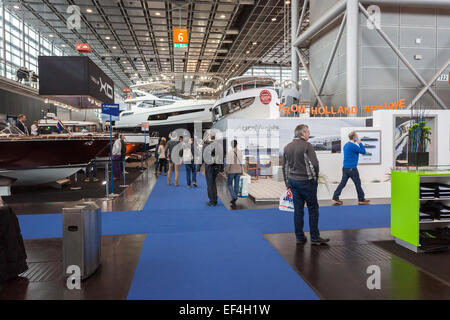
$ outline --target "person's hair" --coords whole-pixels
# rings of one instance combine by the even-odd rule
[[[210,138],[213,142],[215,139],[215,135],[211,135]]]
[[[180,141],[184,140],[183,139],[183,136],[179,136],[178,139]]]
[[[353,140],[356,134],[356,131],[351,131],[353,132],[350,132],[348,136],[350,140]]]
[[[26,116],[23,114],[19,114],[18,117],[18,119],[20,119]]]
[[[34,122],[33,120],[33,124],[38,124],[38,121],[35,120]]]
[[[231,143],[232,147],[235,148],[236,148],[238,143],[237,140],[233,140]]]
[[[163,148],[166,144],[166,138],[164,137],[162,137],[160,143],[161,146],[162,144]]]
[[[308,126],[304,124],[301,124],[297,126],[294,131],[294,137],[297,138],[301,138],[302,136],[302,134],[304,131],[305,133],[308,128]]]

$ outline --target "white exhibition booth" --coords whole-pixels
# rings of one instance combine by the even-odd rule
[[[319,184],[318,200],[331,199],[333,193],[341,179],[343,159],[342,148],[348,140],[348,133],[354,130],[359,133],[360,138],[365,137],[368,141],[367,145],[372,149],[365,149],[373,155],[360,158],[360,163],[358,167],[366,198],[390,198],[390,173],[395,164],[397,156],[399,162],[407,160],[400,157],[401,150],[406,150],[406,139],[403,145],[397,146],[401,134],[399,127],[410,119],[412,110],[378,110],[373,112],[373,126],[366,127],[366,118],[349,117],[345,118],[301,118],[255,119],[236,119],[228,120],[227,128],[231,133],[227,133],[227,139],[235,138],[244,152],[253,147],[264,147],[270,149],[272,154],[282,154],[284,146],[292,140],[295,127],[302,123],[307,124],[310,128],[312,137],[310,141],[315,148],[319,161],[323,184]],[[430,153],[430,165],[450,165],[450,110],[428,110],[425,115],[432,129],[431,142],[428,149]],[[341,195],[340,199],[356,199],[357,195],[353,184],[350,179]],[[341,152],[332,153],[330,145],[322,150],[322,146],[333,140],[339,140],[339,136],[341,141]],[[274,175],[279,174],[280,167],[273,163],[272,170]],[[274,129],[271,137],[265,133]],[[398,152],[393,151],[397,147]],[[264,134],[260,134],[263,129]]]

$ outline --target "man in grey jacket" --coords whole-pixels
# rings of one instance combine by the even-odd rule
[[[315,152],[312,146],[308,141],[310,134],[309,129],[307,125],[302,124],[297,126],[294,133],[295,139],[284,148],[283,163],[283,175],[286,186],[292,193],[294,205],[294,221],[297,244],[305,244],[307,240],[304,234],[303,229],[304,206],[306,202],[308,208],[311,242],[314,246],[324,244],[330,240],[321,238],[318,227],[319,207],[317,197],[317,192],[319,172],[319,163]]]

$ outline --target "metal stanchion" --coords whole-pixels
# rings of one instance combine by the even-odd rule
[[[104,200],[111,200],[113,199],[109,197],[109,181],[108,183],[109,175],[108,163],[106,160],[105,165],[105,171],[106,193],[106,198],[105,196]]]
[[[125,188],[129,186],[126,183],[126,176],[125,172],[126,164],[126,157],[123,162],[123,184],[119,186],[123,188]]]
[[[83,188],[79,186],[72,186],[71,185],[70,190],[80,190]],[[78,172],[75,172],[74,176],[74,180],[76,184],[78,181]]]

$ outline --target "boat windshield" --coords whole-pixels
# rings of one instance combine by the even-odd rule
[[[236,93],[250,89],[269,88],[273,89],[275,86],[275,80],[270,78],[245,78],[243,79],[236,79],[229,82],[227,87],[223,90],[223,97]]]
[[[172,100],[146,100],[144,101],[137,106],[140,108],[150,108],[173,104],[176,101]]]

